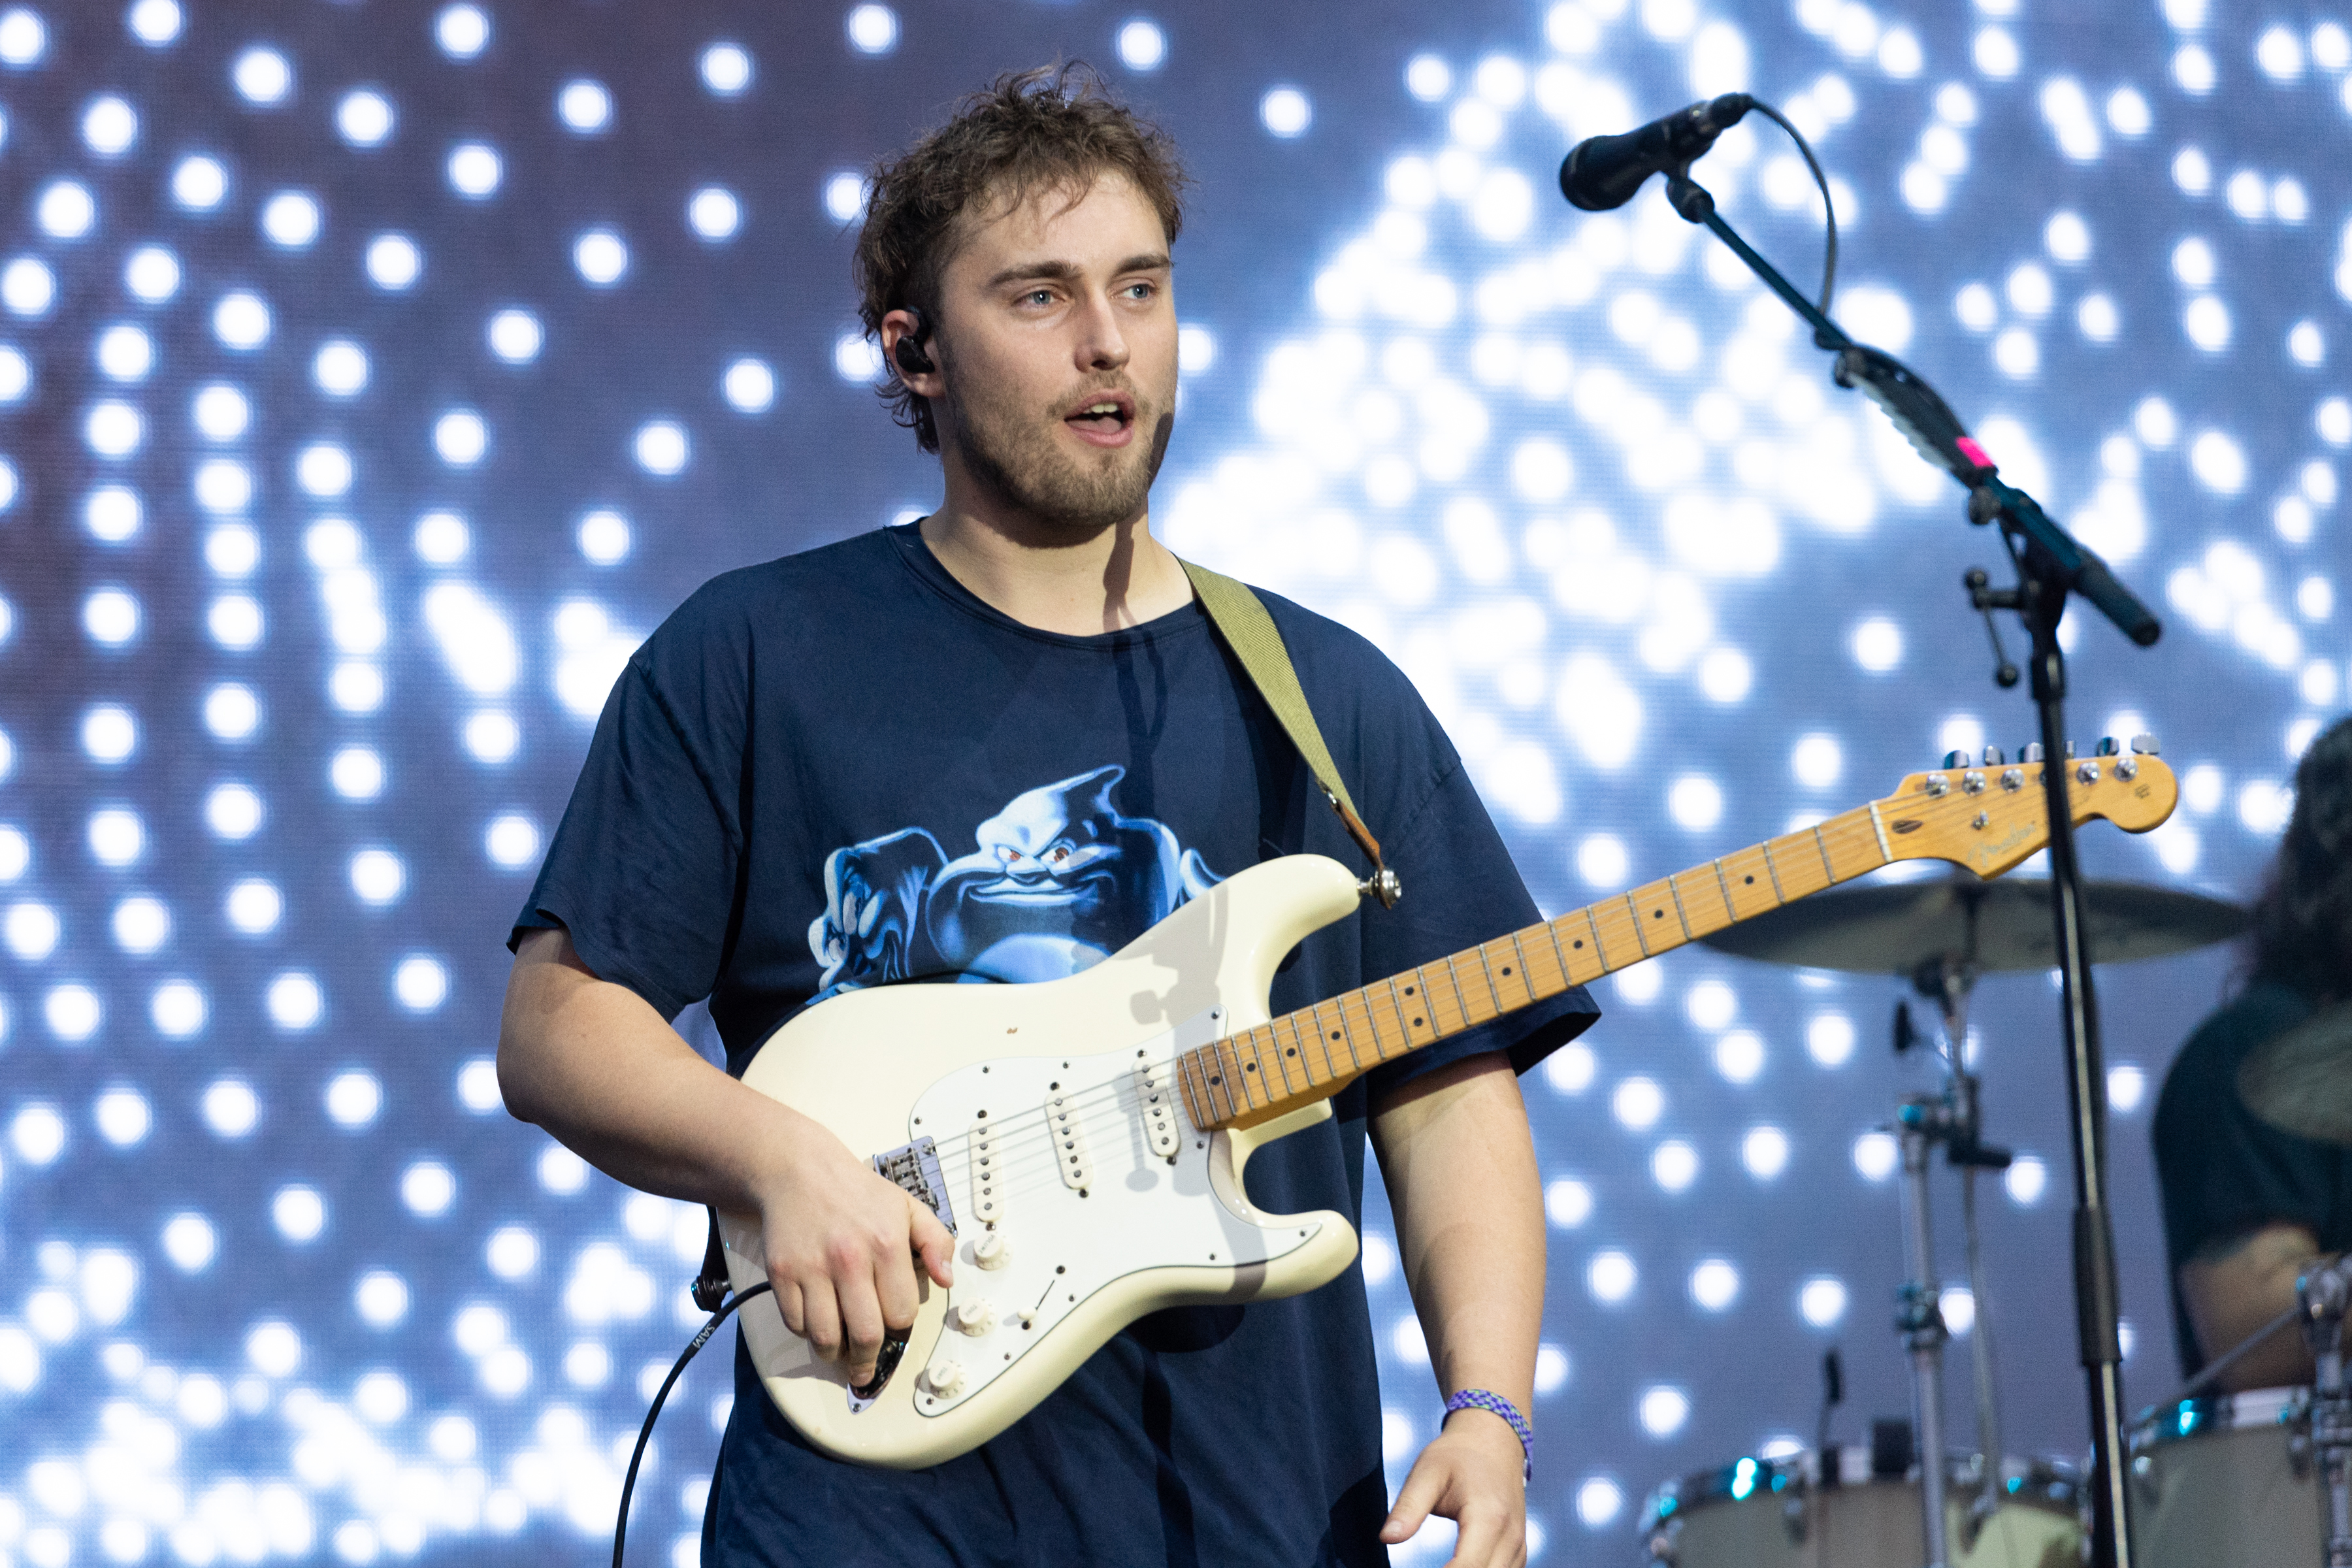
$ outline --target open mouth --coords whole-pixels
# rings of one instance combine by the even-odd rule
[[[1123,438],[1135,421],[1135,405],[1131,397],[1123,393],[1104,393],[1090,396],[1065,416],[1065,424],[1089,441],[1114,443]]]

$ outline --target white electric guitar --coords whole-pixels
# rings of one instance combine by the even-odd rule
[[[1899,859],[1945,859],[1988,878],[2015,867],[2047,839],[2041,763],[1916,773],[1889,797],[1276,1019],[1267,1016],[1276,967],[1303,937],[1359,908],[1358,879],[1334,859],[1302,854],[1263,863],[1213,887],[1097,966],[1060,982],[1014,986],[907,985],[846,993],[800,1014],[761,1046],[743,1080],[819,1121],[931,1206],[956,1234],[954,1286],[925,1292],[910,1332],[887,1343],[875,1382],[857,1389],[785,1327],[772,1295],[751,1300],[740,1311],[742,1332],[769,1394],[795,1428],[830,1456],[879,1467],[923,1468],[970,1451],[1018,1420],[1123,1326],[1156,1309],[1299,1294],[1332,1279],[1356,1255],[1356,1234],[1339,1213],[1261,1213],[1244,1191],[1244,1168],[1254,1149],[1329,1115],[1328,1097],[1379,1063]],[[2165,821],[2178,798],[2175,778],[2158,757],[2102,744],[2100,756],[2065,762],[2074,821],[2101,816],[2136,833]],[[721,1215],[731,1282],[740,1291],[764,1279],[756,1221]]]

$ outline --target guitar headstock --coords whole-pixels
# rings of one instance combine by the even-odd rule
[[[1983,879],[2000,875],[2047,845],[2048,837],[2042,760],[2007,762],[1992,750],[1979,760],[1951,752],[1944,768],[1908,775],[1895,795],[1874,803],[1892,859],[1941,859],[1963,866]],[[2106,738],[2091,756],[2063,760],[2073,823],[2101,817],[2131,833],[2146,832],[2168,819],[2178,802],[2178,784],[2150,735],[2135,736],[2127,750]]]

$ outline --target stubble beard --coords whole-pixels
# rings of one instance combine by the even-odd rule
[[[1172,430],[1172,412],[1162,412],[1133,388],[1139,438],[1126,447],[1105,450],[1102,459],[1088,461],[1056,447],[1049,427],[1057,416],[1048,409],[1038,418],[1024,418],[1004,400],[979,401],[963,398],[950,386],[943,390],[946,432],[968,474],[1055,536],[1088,538],[1142,516]]]

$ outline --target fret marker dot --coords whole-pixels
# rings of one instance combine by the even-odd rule
[[[1581,939],[1578,939],[1572,944],[1575,949],[1580,951],[1585,944]]]

